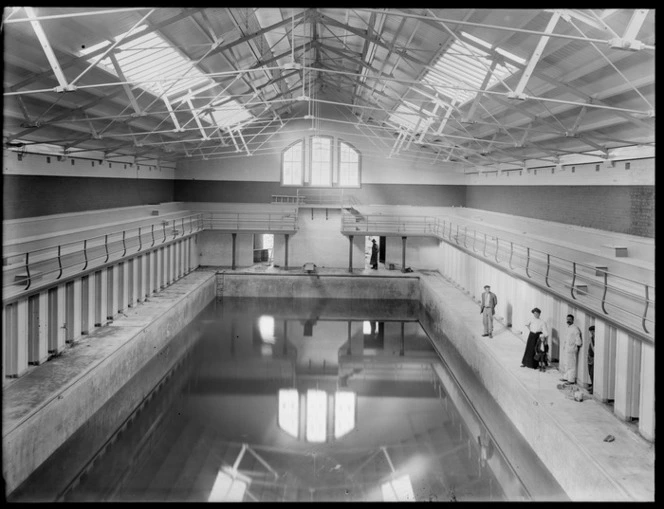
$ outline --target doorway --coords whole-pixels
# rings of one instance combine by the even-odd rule
[[[253,245],[253,263],[256,263],[264,265],[271,265],[273,261],[274,234],[254,234]]]
[[[370,264],[371,253],[372,247],[372,240],[375,239],[378,246],[378,262],[384,264],[385,264],[386,242],[386,236],[365,236],[365,264],[364,268],[369,269],[371,265]]]

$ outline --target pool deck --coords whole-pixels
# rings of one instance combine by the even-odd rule
[[[582,485],[589,467],[600,472],[614,487],[619,496],[607,495],[609,501],[654,501],[655,480],[654,465],[655,459],[654,444],[640,436],[636,427],[620,420],[612,412],[611,407],[594,399],[584,390],[584,402],[575,402],[566,391],[560,389],[560,373],[552,366],[545,372],[519,367],[525,339],[496,321],[493,338],[482,337],[481,321],[477,312],[477,303],[435,271],[405,273],[381,267],[377,270],[355,269],[351,275],[346,269],[320,268],[316,272],[321,276],[332,275],[383,277],[410,277],[426,279],[429,286],[466,324],[472,324],[472,331],[468,332],[481,348],[480,349],[494,360],[486,365],[493,371],[492,376],[501,377],[536,404],[548,418],[542,422],[544,434],[547,426],[555,427],[556,433],[564,432],[566,439],[559,450],[553,448],[545,455],[555,459],[557,469],[564,460],[565,447],[574,447],[588,461],[566,464],[570,477],[576,477]],[[8,432],[47,404],[54,404],[89,367],[89,356],[96,356],[96,362],[101,362],[106,350],[118,349],[119,345],[94,341],[108,334],[104,326],[76,344],[77,348],[69,349],[56,361],[32,368],[23,376],[3,385],[3,447]],[[170,305],[169,300],[178,298],[178,284],[161,296],[144,305],[134,307],[111,328],[115,331],[138,320],[141,326],[148,315],[153,318]],[[287,269],[257,265],[234,270],[238,274],[274,273],[279,274],[302,274],[302,267]],[[209,267],[193,273],[189,280],[198,281],[205,273],[230,271],[229,267]],[[600,501],[594,495],[586,497],[578,494],[571,499]],[[66,359],[79,357],[82,361],[69,363]],[[603,441],[609,434],[616,438],[610,442]],[[4,463],[3,474],[7,467]]]

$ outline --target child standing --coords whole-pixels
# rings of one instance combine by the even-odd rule
[[[538,366],[540,371],[545,371],[546,367],[548,364],[547,356],[549,348],[546,337],[543,333],[540,333],[537,340],[535,351],[535,360],[538,361]]]

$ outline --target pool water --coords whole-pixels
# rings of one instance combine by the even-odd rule
[[[144,403],[106,443],[97,458],[69,480],[57,498],[63,501],[298,501],[513,501],[538,498],[533,486],[526,486],[503,455],[504,450],[468,400],[419,322],[419,304],[414,301],[361,301],[333,299],[269,299],[239,298],[214,300],[186,332],[197,336],[175,367],[146,398]]]

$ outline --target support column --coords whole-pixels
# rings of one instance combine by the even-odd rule
[[[236,238],[237,234],[236,233],[232,233],[232,270],[235,270],[236,266]]]
[[[4,376],[17,377],[23,374],[28,369],[28,299],[24,298],[5,307],[5,320],[3,321],[4,349],[3,355],[4,365]]]
[[[155,267],[154,292],[158,292],[159,290],[163,288],[163,248],[158,248],[160,249],[155,250],[155,257],[154,259],[155,263]]]
[[[287,271],[288,267],[288,250],[289,234],[285,234],[285,256],[284,267]]]
[[[175,245],[176,244],[172,243],[167,246],[167,256],[168,260],[167,267],[167,284],[169,285],[173,283],[175,279],[175,255],[174,253],[175,249]]]
[[[118,265],[119,277],[119,303],[118,312],[124,311],[128,306],[128,299],[129,291],[128,287],[129,281],[129,277],[128,270],[129,260],[128,260]]]
[[[50,328],[48,353],[58,354],[65,348],[66,340],[66,307],[65,309],[66,298],[65,285],[59,285],[49,292],[49,330]]]
[[[191,270],[191,251],[193,244],[193,237],[189,236],[186,240],[184,252],[184,272],[186,276]]]
[[[146,300],[153,292],[154,288],[154,251],[151,251],[147,253],[146,252],[144,260],[145,264],[143,269],[145,281],[144,295]]]
[[[135,294],[135,300],[137,304],[143,302],[145,295],[145,271],[144,267],[145,259],[145,255],[139,254],[135,258],[134,266]]]
[[[106,318],[112,321],[118,310],[119,279],[118,270],[118,266],[111,266],[106,269],[108,284],[108,305]]]
[[[106,270],[103,269],[95,273],[95,296],[96,307],[95,312],[95,326],[99,327],[107,323],[106,314],[107,316],[107,311],[108,283],[106,275]]]
[[[162,251],[163,255],[163,272],[164,276],[163,279],[164,283],[163,284],[163,288],[171,284],[171,245],[169,244],[164,246]]]
[[[33,297],[32,305],[37,309],[33,310],[29,309],[29,329],[35,337],[29,337],[30,342],[28,360],[29,364],[39,365],[48,359],[48,292],[44,291]]]
[[[177,241],[174,245],[174,268],[175,266],[174,275],[174,280],[179,280],[182,274],[181,269],[181,257],[180,253],[182,245],[182,241]]]
[[[138,257],[134,257],[127,260],[126,264],[128,269],[128,288],[127,307],[133,307],[135,302],[137,301],[137,286],[138,280],[137,273]]]
[[[406,268],[406,241],[407,237],[403,236],[402,239],[402,264],[401,273],[405,272]]]
[[[85,285],[82,291],[82,314],[86,316],[82,322],[82,334],[89,334],[94,329],[95,325],[96,281],[95,274],[93,272],[87,276]]]
[[[616,336],[616,378],[615,389],[614,412],[617,417],[624,420],[628,420],[634,417],[638,417],[638,410],[640,387],[641,345],[639,341],[632,338],[625,332],[618,330]]]
[[[67,325],[69,327],[73,327],[72,332],[73,339],[75,340],[81,336],[82,328],[82,322],[81,318],[82,312],[82,282],[80,278],[73,280],[73,306],[72,315],[73,323]]]
[[[354,236],[350,235],[349,236],[349,267],[348,272],[352,274],[353,268],[353,240]]]
[[[654,441],[655,436],[655,356],[654,345],[650,343],[641,343],[641,368],[639,416],[639,432],[648,440]]]

